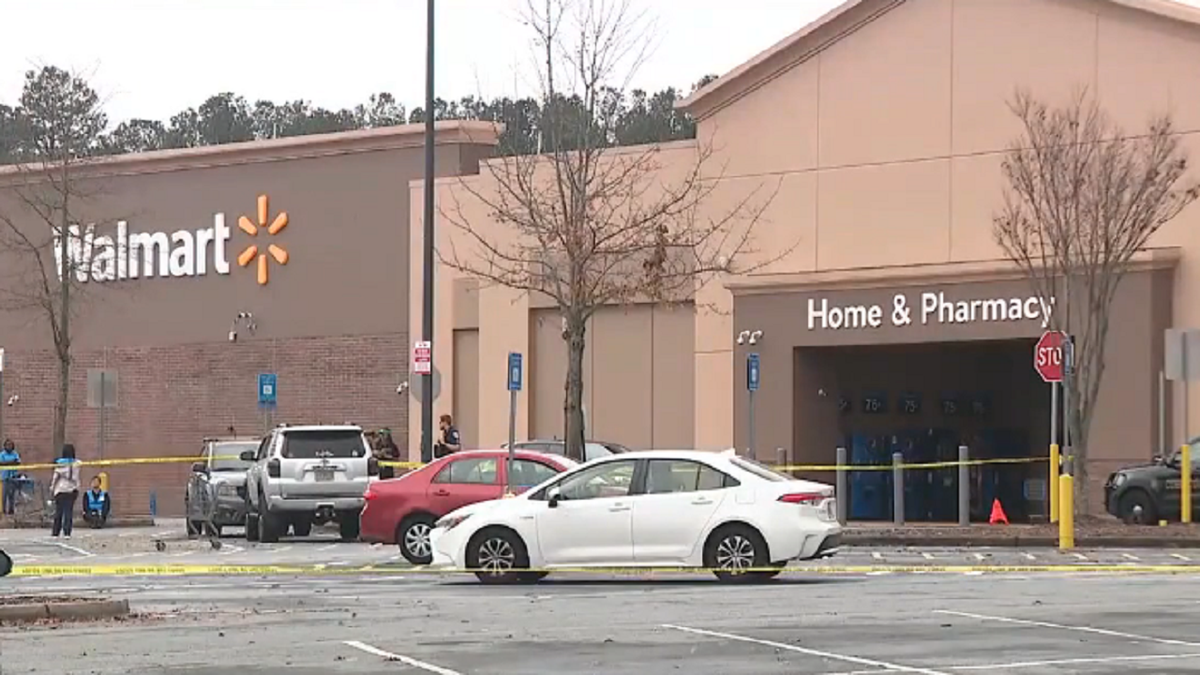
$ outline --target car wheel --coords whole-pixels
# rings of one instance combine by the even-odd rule
[[[313,524],[311,520],[306,518],[301,518],[292,522],[292,529],[295,536],[300,537],[308,537],[311,533]]]
[[[13,563],[10,556],[2,550],[0,550],[0,577],[4,577],[10,574],[13,568]]]
[[[474,572],[479,580],[486,584],[509,584],[527,579],[529,574],[537,574],[524,571],[530,566],[527,551],[522,539],[510,530],[499,528],[488,528],[474,535],[468,543],[466,561],[467,567]]]
[[[704,557],[705,566],[711,570],[721,582],[748,582],[765,580],[777,575],[778,571],[762,569],[769,566],[769,558],[765,541],[759,533],[752,528],[742,525],[732,525],[718,530],[710,537],[705,546]]]
[[[432,550],[430,535],[435,521],[433,517],[423,514],[417,514],[404,519],[397,528],[397,543],[404,558],[414,565],[429,565],[432,561]]]
[[[347,542],[355,541],[359,538],[360,532],[359,514],[356,512],[345,514],[340,514],[338,520],[340,539]]]
[[[1129,524],[1152,524],[1158,521],[1157,511],[1149,495],[1144,491],[1135,489],[1128,492],[1120,498],[1118,505],[1118,512],[1121,520]]]
[[[259,514],[260,541],[264,543],[277,543],[287,525],[283,522],[281,517],[268,511]]]
[[[248,542],[255,542],[259,541],[260,535],[260,527],[259,519],[257,514],[248,510],[245,517],[245,537]]]

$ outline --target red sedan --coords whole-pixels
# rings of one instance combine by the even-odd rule
[[[361,538],[365,541],[399,545],[402,554],[411,564],[428,565],[433,557],[428,534],[438,518],[463,506],[503,496],[508,453],[504,450],[473,450],[460,452],[439,459],[401,477],[372,483],[364,494],[365,504],[360,517]],[[512,488],[516,494],[538,484],[578,464],[568,458],[537,452],[518,450],[514,453]]]

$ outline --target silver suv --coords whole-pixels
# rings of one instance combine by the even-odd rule
[[[378,462],[372,456],[361,427],[352,425],[314,425],[310,426],[281,426],[271,431],[261,442],[257,450],[243,453],[241,458],[254,463],[247,473],[245,530],[248,541],[275,542],[291,528],[294,536],[307,536],[314,524],[320,525],[337,520],[342,540],[351,541],[359,537],[359,516],[364,504],[363,495],[372,477],[379,474]]]

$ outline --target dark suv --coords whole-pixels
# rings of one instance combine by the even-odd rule
[[[1105,484],[1105,496],[1106,508],[1109,513],[1128,523],[1156,523],[1160,520],[1179,520],[1181,516],[1181,453],[1177,450],[1167,458],[1157,457],[1150,463],[1123,468],[1110,475]],[[1200,446],[1200,437],[1191,441],[1192,502],[1200,506]]]

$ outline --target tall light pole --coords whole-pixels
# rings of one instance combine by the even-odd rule
[[[434,304],[434,183],[435,161],[434,78],[434,38],[435,0],[427,0],[427,32],[424,160],[423,261],[423,297],[422,340],[430,345],[430,365],[433,363]],[[421,375],[423,398],[421,402],[421,461],[427,463],[433,460],[433,380],[431,373]]]

